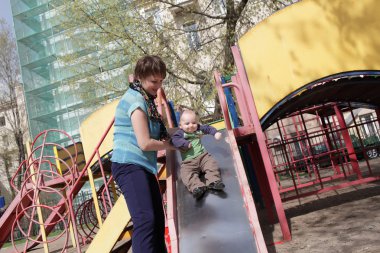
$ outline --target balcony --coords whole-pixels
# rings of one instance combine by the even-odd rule
[[[174,6],[171,6],[170,9],[173,14],[177,15],[185,9],[189,9],[193,7],[195,7],[196,0],[177,0],[173,1]]]

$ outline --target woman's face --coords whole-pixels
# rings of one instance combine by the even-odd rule
[[[157,91],[162,87],[162,85],[164,78],[163,78],[160,76],[151,75],[146,78],[140,80],[141,83],[144,90],[149,94],[155,96],[157,95]]]

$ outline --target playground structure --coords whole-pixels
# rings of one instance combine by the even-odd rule
[[[164,195],[167,213],[167,242],[171,252],[188,252],[194,248],[189,245],[190,240],[206,252],[230,252],[240,245],[251,252],[267,252],[256,212],[256,203],[264,206],[271,221],[279,220],[284,240],[292,239],[282,202],[380,179],[379,172],[372,169],[370,159],[374,157],[373,152],[377,149],[378,141],[370,141],[363,130],[372,128],[370,137],[378,138],[380,97],[379,93],[380,55],[378,48],[380,41],[372,36],[380,27],[380,19],[375,11],[380,7],[380,3],[368,0],[352,1],[304,0],[275,14],[248,32],[232,50],[237,71],[228,81],[219,73],[215,71],[214,78],[224,117],[226,140],[218,147],[209,139],[205,139],[206,148],[221,161],[222,176],[227,182],[225,199],[208,194],[198,206],[177,180],[179,157],[175,152],[159,153],[161,170],[158,176]],[[120,238],[128,242],[132,229],[127,206],[118,192],[109,173],[109,159],[112,149],[112,113],[118,101],[114,101],[91,115],[81,126],[81,136],[86,164],[80,171],[77,165],[77,144],[72,140],[73,153],[65,147],[44,141],[45,137],[53,131],[45,131],[35,138],[29,157],[18,169],[27,168],[22,186],[17,197],[0,220],[1,232],[1,245],[13,229],[23,222],[29,222],[28,230],[25,234],[30,242],[24,245],[23,252],[39,243],[48,251],[47,235],[58,224],[64,228],[57,237],[63,237],[62,253],[68,246],[69,237],[79,253],[83,245],[90,244],[86,252],[110,252]],[[76,211],[73,207],[75,196],[87,181],[91,184],[93,198],[83,203]],[[156,102],[169,127],[173,127],[172,114],[162,91]],[[366,121],[358,120],[357,108],[372,108],[375,116]],[[55,206],[47,206],[41,203],[42,192],[59,196]],[[34,238],[30,237],[31,223],[41,227],[40,234]],[[45,148],[56,145],[57,155],[44,153]],[[190,221],[189,216],[205,217],[198,222]],[[94,182],[97,177],[103,186],[96,190]],[[221,232],[213,237],[209,232],[209,228]],[[365,166],[359,164],[359,154],[365,160]],[[42,209],[49,212],[48,218],[43,219]],[[210,212],[216,212],[218,219],[213,220]],[[231,94],[235,103],[225,94]],[[62,156],[70,157],[66,161]]]

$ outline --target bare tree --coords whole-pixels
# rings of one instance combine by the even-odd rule
[[[0,99],[0,103],[5,117],[6,125],[2,130],[3,138],[6,138],[8,143],[3,143],[3,148],[0,155],[3,159],[6,166],[4,166],[8,179],[11,174],[10,170],[15,163],[11,161],[14,157],[11,143],[15,143],[17,148],[16,154],[17,164],[20,164],[25,159],[24,136],[26,131],[25,114],[23,99],[23,95],[21,91],[19,66],[16,48],[15,41],[11,34],[9,26],[6,25],[5,21],[0,19],[0,87],[1,91]]]
[[[215,91],[212,84],[212,71],[217,69],[225,73],[232,73],[234,64],[230,47],[234,45],[242,34],[261,20],[278,10],[292,3],[294,1],[258,0],[218,0],[196,1],[149,0],[143,1],[115,0],[104,1],[86,0],[68,1],[62,11],[66,17],[66,27],[71,33],[70,37],[76,39],[76,47],[81,48],[95,48],[97,53],[82,56],[77,53],[69,54],[61,58],[65,64],[70,63],[75,69],[83,72],[83,68],[90,69],[91,64],[94,69],[96,65],[103,64],[99,71],[85,82],[97,76],[97,84],[105,88],[104,75],[117,69],[121,69],[131,72],[131,66],[137,58],[144,54],[160,54],[168,64],[168,78],[166,89],[175,103],[185,103],[204,115],[215,107],[214,113],[219,116],[218,104]],[[108,88],[125,89],[125,85],[116,86],[111,84]],[[83,53],[83,49],[75,52]],[[91,82],[92,88],[95,82]]]

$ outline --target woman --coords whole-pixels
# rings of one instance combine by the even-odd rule
[[[166,75],[166,64],[157,56],[145,56],[138,60],[135,67],[134,76],[135,80],[121,99],[116,109],[114,129],[114,146],[112,158],[112,173],[126,200],[133,222],[132,248],[134,253],[157,253],[166,252],[164,235],[165,225],[165,220],[162,203],[162,199],[156,177],[157,171],[157,151],[164,149],[175,149],[169,142],[167,131],[156,108],[154,101]]]

